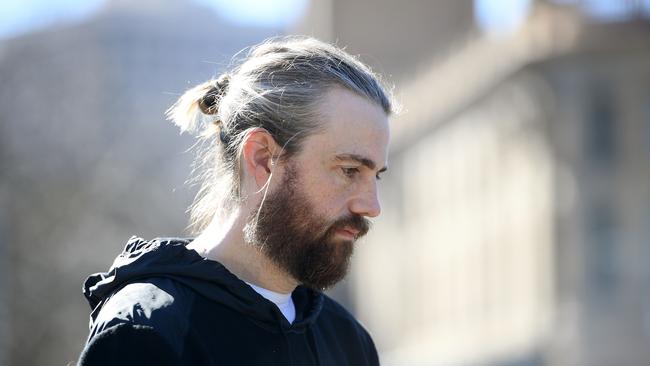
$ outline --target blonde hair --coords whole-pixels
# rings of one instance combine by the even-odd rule
[[[299,151],[303,140],[319,129],[320,119],[316,112],[316,104],[331,87],[342,87],[361,95],[380,106],[389,115],[392,111],[391,97],[377,75],[355,57],[332,45],[307,37],[287,37],[272,39],[252,47],[242,63],[231,71],[188,90],[167,111],[167,116],[184,132],[196,133],[198,137],[198,152],[196,160],[194,181],[200,184],[200,189],[190,209],[190,228],[193,233],[201,232],[215,217],[223,218],[241,201],[239,172],[242,141],[248,130],[259,127],[267,130],[284,150],[282,158],[287,159]]]

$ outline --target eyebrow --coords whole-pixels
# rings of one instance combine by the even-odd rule
[[[335,156],[335,160],[340,161],[354,161],[373,170],[377,167],[376,163],[372,160],[363,156],[355,154],[340,154]],[[381,173],[387,171],[388,167],[383,167],[376,173]]]

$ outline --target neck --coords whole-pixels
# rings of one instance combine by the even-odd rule
[[[262,252],[258,246],[245,242],[243,231],[246,221],[246,216],[236,212],[223,222],[213,222],[186,247],[192,249],[205,258],[219,262],[240,279],[247,282],[274,292],[285,293],[291,293],[299,285],[297,281],[274,263]]]

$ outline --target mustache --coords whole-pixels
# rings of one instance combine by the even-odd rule
[[[359,238],[367,234],[371,227],[372,226],[369,220],[359,215],[352,214],[344,217],[337,220],[331,225],[330,230],[332,232],[336,230],[348,227],[359,231],[357,238]]]

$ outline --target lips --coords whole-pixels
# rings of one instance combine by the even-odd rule
[[[355,240],[363,236],[368,232],[370,224],[366,219],[360,216],[350,216],[339,220],[333,224],[331,229],[337,234],[345,237],[351,240]]]
[[[341,231],[345,232],[355,237],[356,238],[360,232],[361,231],[353,228],[347,227],[345,227],[341,229]]]
[[[339,235],[344,236],[351,240],[356,240],[359,236],[360,231],[356,229],[348,227],[344,227],[339,229],[338,228],[337,232]]]

